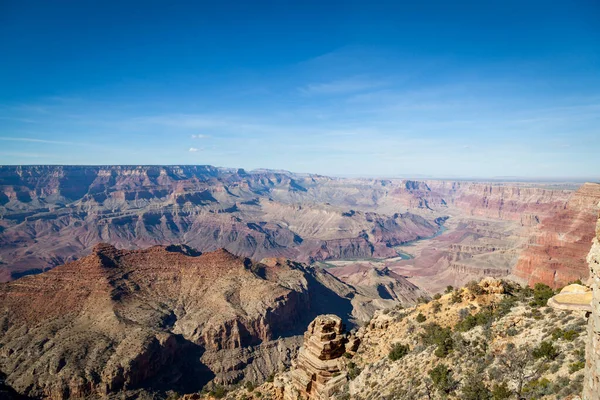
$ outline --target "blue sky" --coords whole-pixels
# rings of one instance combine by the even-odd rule
[[[0,2],[0,164],[209,164],[228,167],[267,168],[345,176],[526,177],[600,177],[600,4],[596,0],[432,2],[280,1],[51,1],[5,0]]]

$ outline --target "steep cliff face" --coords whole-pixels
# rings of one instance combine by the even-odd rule
[[[525,215],[529,218],[535,218],[534,216],[545,216],[564,209],[572,193],[568,190],[550,190],[538,187],[527,187],[514,184],[497,184],[466,182],[434,181],[427,181],[428,186],[434,191],[442,195],[448,205],[456,207],[472,216],[485,217],[496,219],[520,221]]]
[[[569,200],[564,209],[542,219],[540,224],[535,228],[528,244],[521,254],[514,270],[514,274],[528,280],[531,285],[540,282],[556,287],[561,286],[578,279],[585,279],[588,275],[588,266],[586,262],[586,255],[589,249],[589,243],[595,235],[594,228],[597,217],[597,205],[600,200],[600,184],[588,183],[582,186]]]
[[[600,218],[596,226],[595,237],[590,251],[587,258],[589,264],[590,272],[589,282],[593,292],[592,305],[592,311],[588,321],[588,336],[586,348],[586,364],[584,386],[583,396],[585,400],[596,400],[600,399]],[[600,202],[598,205],[600,209]]]

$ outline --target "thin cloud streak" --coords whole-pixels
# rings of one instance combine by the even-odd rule
[[[27,138],[5,137],[0,137],[0,140],[7,141],[27,142],[38,143],[56,144],[67,145],[84,145],[83,143],[79,143],[64,141],[60,141],[41,139],[31,138]]]

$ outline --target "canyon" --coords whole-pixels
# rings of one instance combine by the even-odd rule
[[[266,257],[279,257],[334,268],[329,272],[355,281],[363,278],[349,277],[348,271],[375,268],[378,275],[395,273],[433,294],[449,284],[460,285],[476,276],[505,276],[529,283],[543,282],[556,287],[588,275],[585,257],[595,221],[595,205],[600,198],[600,184],[494,182],[387,179],[354,179],[266,170],[249,171],[208,166],[2,166],[0,170],[0,281],[10,281],[25,275],[42,272],[88,254],[96,243],[105,242],[124,249],[137,249],[155,245],[183,244],[202,252],[224,248],[234,254],[258,261]],[[399,253],[408,253],[412,259],[397,259]],[[353,267],[351,260],[363,265]]]
[[[170,392],[194,393],[208,387],[235,387],[244,382],[260,383],[286,370],[269,390],[289,398],[312,398],[344,388],[360,393],[365,390],[350,382],[350,360],[364,339],[361,357],[380,341],[383,350],[389,343],[384,322],[403,308],[426,311],[427,318],[435,318],[426,302],[449,286],[459,287],[483,277],[558,287],[590,275],[586,257],[593,237],[600,194],[600,184],[482,182],[387,179],[346,179],[268,170],[250,171],[202,166],[32,166],[0,168],[0,304],[0,370],[6,390],[26,396],[59,399],[122,395],[139,398],[167,397]],[[493,280],[483,289],[498,301],[505,284]],[[449,296],[445,295],[446,318],[456,311]]]

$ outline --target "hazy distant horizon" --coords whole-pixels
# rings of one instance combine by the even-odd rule
[[[50,166],[73,167],[112,167],[116,166],[123,167],[178,167],[191,166],[202,167],[207,166],[221,169],[232,170],[243,170],[248,173],[258,173],[262,171],[266,171],[276,173],[288,173],[298,175],[307,175],[322,176],[336,178],[359,179],[396,179],[419,180],[445,180],[495,182],[536,183],[584,183],[589,182],[600,183],[600,176],[595,177],[591,176],[585,177],[567,177],[569,176],[555,177],[550,176],[544,177],[502,176],[454,176],[450,175],[440,176],[420,174],[373,175],[347,174],[342,174],[336,175],[310,171],[297,171],[286,169],[256,168],[246,168],[238,166],[224,166],[205,164],[1,164],[0,168],[5,167],[37,167]]]

